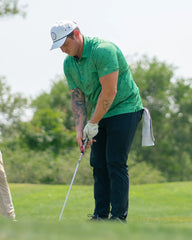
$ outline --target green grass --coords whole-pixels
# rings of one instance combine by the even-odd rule
[[[94,207],[93,194],[93,190],[92,186],[73,186],[62,218],[61,222],[57,222],[69,187],[70,186],[46,185],[14,184],[10,184],[13,199],[18,222],[12,222],[6,219],[0,218],[0,240],[24,240],[31,239],[35,240],[64,239],[77,240],[100,239],[110,240],[119,239],[141,240],[148,239],[146,240],[172,239],[176,240],[191,239],[192,233],[192,182],[180,182],[176,183],[151,184],[143,185],[130,185],[130,202],[128,222],[126,224],[106,222],[98,222],[96,223],[88,222],[87,214],[92,214]]]

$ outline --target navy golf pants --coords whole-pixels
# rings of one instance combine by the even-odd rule
[[[142,117],[143,110],[136,112],[123,114],[103,119],[99,123],[99,131],[96,137],[95,136],[96,141],[92,144],[91,148],[91,152],[90,163],[93,168],[94,186],[94,190],[95,206],[94,215],[98,216],[103,218],[108,217],[110,212],[112,216],[121,218],[122,219],[126,219],[128,213],[129,187],[128,165],[127,164],[128,155],[138,124]]]

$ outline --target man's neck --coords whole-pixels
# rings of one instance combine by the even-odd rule
[[[78,56],[74,56],[78,58],[78,60],[82,57],[83,53],[84,45],[84,39],[83,35],[81,35],[80,42],[79,51],[77,55]]]

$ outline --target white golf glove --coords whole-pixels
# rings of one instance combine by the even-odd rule
[[[94,136],[95,137],[97,135],[98,131],[98,124],[96,123],[92,123],[88,122],[84,128],[83,133],[83,140],[88,139],[88,140],[92,140]]]

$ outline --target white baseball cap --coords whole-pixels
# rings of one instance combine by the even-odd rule
[[[56,23],[51,29],[50,34],[51,32],[51,37],[53,41],[53,43],[50,50],[52,50],[61,47],[64,43],[67,37],[77,26],[77,24],[75,22],[67,20],[63,20]]]

